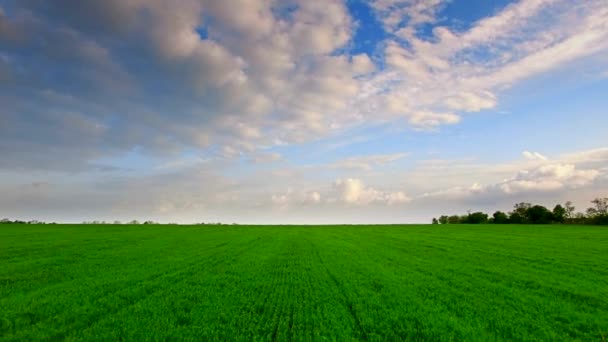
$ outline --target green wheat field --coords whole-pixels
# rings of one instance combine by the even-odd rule
[[[556,340],[605,341],[608,336],[608,229],[594,226],[454,225],[329,226],[99,225],[7,225],[0,227],[0,340],[5,341],[145,341],[445,341]]]

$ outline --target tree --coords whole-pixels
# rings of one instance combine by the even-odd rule
[[[566,203],[565,201],[564,207],[566,214],[565,213],[565,218],[569,220],[569,221],[573,219],[575,214],[575,209],[576,209],[573,205],[571,201],[567,201]]]
[[[432,219],[432,224],[438,224],[439,223],[437,219],[435,218]]]
[[[595,211],[596,215],[608,215],[608,198],[597,198],[591,201],[595,206]]]
[[[604,225],[608,225],[608,198],[597,198],[591,201],[595,206],[587,209],[587,218],[589,223],[594,224]]]
[[[451,215],[453,216],[448,217],[448,223],[451,224],[456,224],[461,223],[460,220],[460,216],[456,215]]]
[[[488,216],[486,213],[480,212],[475,212],[473,213],[469,213],[463,223],[476,224],[483,224],[488,222]]]
[[[545,207],[540,205],[534,205],[527,210],[528,222],[535,224],[547,224],[552,222],[553,216],[552,212]]]
[[[574,214],[573,215],[573,216],[570,221],[572,222],[570,223],[582,224],[586,223],[587,219],[587,218],[584,213],[579,212]]]
[[[133,220],[128,223],[134,225],[136,225],[140,223],[136,220]]]
[[[448,218],[449,220],[448,216],[444,215],[443,215],[439,217],[439,223],[442,224],[448,224]]]
[[[514,223],[527,223],[529,220],[528,215],[528,211],[532,206],[530,203],[522,202],[515,204],[514,209],[511,213],[511,221]]]
[[[509,218],[507,214],[501,211],[496,211],[493,215],[493,217],[492,222],[496,224],[504,224],[509,223]]]
[[[515,211],[514,211],[509,214],[509,223],[518,224],[524,223],[524,218],[520,215],[521,214]]]
[[[565,208],[559,204],[557,204],[554,208],[552,213],[553,215],[553,221],[559,223],[564,223],[564,222],[566,218],[567,212]]]

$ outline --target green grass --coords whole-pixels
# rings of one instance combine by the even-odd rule
[[[55,225],[0,225],[0,341],[67,340],[155,340],[329,341],[340,340],[398,341],[403,340],[566,340],[601,341],[608,336],[608,228],[581,226],[346,226],[304,227]]]

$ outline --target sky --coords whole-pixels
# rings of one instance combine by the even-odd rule
[[[186,223],[196,222],[313,224],[332,223],[419,223],[444,214],[512,209],[514,203],[525,201],[550,206],[570,200],[583,212],[594,197],[608,197],[608,2],[604,0],[425,0],[174,0],[0,0],[0,218],[65,222],[131,220]]]

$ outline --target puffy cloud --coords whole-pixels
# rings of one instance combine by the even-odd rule
[[[394,205],[407,203],[412,200],[402,191],[388,192],[390,191],[382,191],[365,185],[362,180],[354,178],[337,179],[330,188],[324,188],[316,184],[316,190],[295,190],[290,186],[286,192],[273,194],[270,198],[272,205],[276,208],[284,210],[290,208],[295,210],[309,206],[324,207],[360,206],[375,205]]]
[[[321,204],[322,198],[321,194],[316,191],[295,191],[291,188],[288,188],[287,192],[279,194],[275,194],[271,195],[271,201],[275,208],[278,208],[282,210],[286,210],[290,207],[304,207]]]
[[[377,0],[372,3],[391,37],[384,46],[385,61],[389,69],[370,78],[366,93],[357,105],[361,116],[373,113],[385,120],[406,117],[411,125],[424,127],[457,123],[463,113],[494,109],[498,104],[499,93],[517,82],[538,74],[559,68],[575,60],[608,52],[608,7],[604,1],[594,0],[574,5],[568,0],[522,0],[509,5],[496,14],[476,22],[467,30],[459,31],[449,27],[436,25],[433,29],[433,38],[419,34],[418,23],[434,23],[445,1]],[[377,115],[378,111],[388,116]]]
[[[346,179],[339,179],[334,184],[334,190],[338,196],[338,199],[347,204],[362,205],[373,203],[383,203],[391,205],[410,202],[410,198],[403,192],[386,192],[365,186],[363,182],[359,179],[348,178]]]
[[[588,185],[599,176],[599,170],[577,170],[574,164],[547,164],[532,170],[524,170],[520,172],[512,179],[506,181],[498,185],[499,189],[508,194],[532,191],[552,191],[564,188],[576,188]]]
[[[308,201],[310,201],[312,203],[319,203],[321,200],[321,196],[319,192],[314,191],[309,193],[308,194]]]
[[[18,115],[11,119],[11,125],[32,126],[48,120],[49,111],[75,111],[75,103],[43,98],[42,93],[50,89],[60,96],[75,99],[85,118],[109,127],[100,140],[87,139],[86,132],[72,131],[62,134],[67,138],[81,141],[82,153],[72,154],[82,165],[91,164],[96,158],[136,149],[155,153],[159,150],[175,152],[190,148],[226,149],[224,155],[237,156],[278,141],[289,142],[303,141],[331,132],[330,126],[343,119],[338,115],[346,111],[351,98],[359,92],[361,82],[356,78],[375,70],[374,63],[364,54],[353,56],[334,53],[351,40],[353,22],[343,2],[296,1],[289,4],[261,1],[181,1],[177,3],[163,0],[85,1],[62,0],[53,4],[34,1],[20,2],[0,14],[0,38],[3,42],[16,41],[15,33],[20,33],[19,45],[8,45],[0,64],[0,86],[12,89],[2,101]],[[42,150],[50,144],[55,147],[44,151],[46,155],[58,153],[65,147],[56,146],[50,131],[40,135],[40,143],[26,146],[12,138],[11,127],[3,126],[0,146],[2,150]],[[49,70],[60,70],[69,82],[56,83]],[[48,163],[15,161],[6,157],[6,163],[45,167]],[[40,49],[36,41],[45,42]],[[15,154],[14,159],[26,159]]]
[[[492,108],[496,106],[496,96],[488,91],[483,91],[478,93],[468,92],[464,92],[450,96],[451,97],[446,98],[445,103],[448,108],[454,110],[463,110],[471,112],[477,112],[484,109],[488,109]]]
[[[519,171],[516,175],[499,182],[483,185],[476,183],[468,187],[458,186],[448,188],[422,194],[419,198],[438,198],[459,200],[476,197],[480,197],[486,199],[499,197],[505,195],[510,195],[553,192],[560,190],[569,190],[576,189],[591,185],[601,174],[600,170],[594,169],[586,169],[578,170],[574,164],[550,163]]]
[[[608,164],[608,148],[599,148],[590,150],[581,151],[564,155],[562,159],[570,163],[574,163],[578,165],[582,164],[586,165],[605,166]]]
[[[436,20],[446,1],[375,0],[371,4],[390,36],[381,45],[384,53],[371,59],[367,54],[349,55],[348,48],[356,25],[343,1],[302,1],[279,2],[234,0],[226,1],[188,0],[177,2],[162,0],[90,1],[59,0],[55,2],[21,1],[0,11],[0,38],[5,48],[0,56],[0,84],[7,125],[0,126],[0,149],[5,156],[2,167],[91,167],[97,159],[132,151],[170,154],[189,149],[227,150],[225,155],[239,156],[276,143],[299,143],[342,132],[357,125],[393,121],[423,129],[459,123],[462,114],[496,108],[501,90],[524,78],[590,55],[606,52],[608,8],[603,0],[594,0],[573,4],[564,0],[526,0],[515,3],[461,31],[438,25]],[[85,125],[61,134],[39,128],[47,121],[54,125],[60,112],[78,113],[86,120],[107,128],[99,134],[88,135]],[[24,142],[12,133],[19,130],[38,131],[36,140]],[[424,23],[433,23],[433,37],[420,37],[417,27]],[[73,160],[68,163],[53,163],[68,153]],[[80,142],[77,146],[57,143],[67,139]],[[52,76],[52,70],[62,74],[62,80]],[[44,93],[52,90],[54,99]]]

